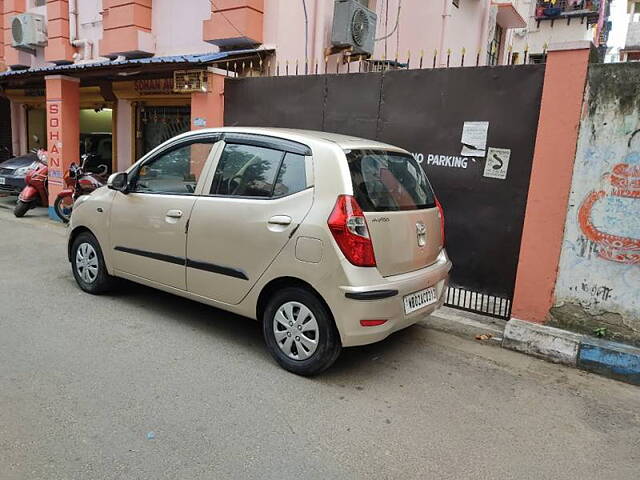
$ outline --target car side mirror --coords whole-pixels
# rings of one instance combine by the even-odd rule
[[[126,172],[119,172],[111,174],[107,182],[107,188],[118,191],[125,194],[128,193],[128,176]]]

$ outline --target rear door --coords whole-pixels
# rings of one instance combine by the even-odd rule
[[[271,137],[240,135],[233,137],[226,135],[225,145],[206,192],[196,200],[191,216],[187,241],[187,288],[191,293],[229,304],[236,304],[240,302],[291,238],[293,232],[303,220],[313,203],[312,172],[311,153],[307,147],[293,142],[275,140]]]
[[[346,152],[353,185],[354,195],[365,215],[373,245],[378,269],[383,276],[390,276],[414,271],[434,263],[443,246],[439,210],[436,204],[435,196],[423,171],[413,157],[407,154],[382,150],[352,150]]]

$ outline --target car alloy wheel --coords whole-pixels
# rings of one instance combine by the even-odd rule
[[[276,342],[281,351],[290,358],[294,360],[305,360],[313,356],[318,346],[319,336],[319,329],[317,321],[311,310],[301,303],[294,301],[289,301],[280,306],[276,311],[273,320],[273,331]]]
[[[99,264],[97,253],[92,245],[88,243],[81,243],[77,249],[75,261],[77,271],[82,280],[88,284],[93,283],[96,279],[98,274]]]

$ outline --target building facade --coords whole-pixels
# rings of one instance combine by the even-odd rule
[[[49,150],[52,199],[60,187],[63,173],[84,151],[100,154],[112,170],[124,169],[163,141],[186,130],[222,125],[224,75],[260,75],[346,72],[354,68],[376,69],[399,68],[418,64],[433,67],[507,64],[542,61],[547,43],[595,37],[602,3],[597,0],[515,1],[467,0],[317,0],[141,0],[0,0],[0,71],[0,95],[6,99],[2,121],[0,138],[12,137],[5,149],[19,155],[37,147]],[[365,35],[363,44],[336,41],[336,36],[346,29],[354,38]],[[362,5],[370,12],[355,25],[355,12]],[[557,4],[562,11],[550,11],[544,6]]]
[[[632,0],[628,0],[627,5],[627,29],[624,48],[620,52],[620,61],[640,61],[640,1]]]

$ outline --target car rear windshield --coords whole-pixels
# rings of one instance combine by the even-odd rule
[[[364,211],[384,211],[415,210],[435,207],[435,197],[432,189],[421,167],[411,155],[382,150],[351,150],[345,152],[350,170],[355,199]]]

